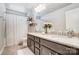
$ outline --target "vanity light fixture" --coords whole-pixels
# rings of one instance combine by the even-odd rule
[[[40,4],[34,9],[36,13],[37,12],[40,12],[46,9],[46,5],[44,4]]]

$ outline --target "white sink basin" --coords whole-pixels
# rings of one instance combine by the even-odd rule
[[[66,36],[60,35],[56,35],[46,34],[42,34],[45,36],[53,38],[69,38]]]

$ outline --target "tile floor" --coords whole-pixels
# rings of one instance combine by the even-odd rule
[[[17,55],[34,55],[30,50],[28,47],[27,48],[21,49],[17,51]]]
[[[2,55],[34,55],[28,47],[16,46],[12,46],[8,47],[5,47],[4,51],[3,51]]]

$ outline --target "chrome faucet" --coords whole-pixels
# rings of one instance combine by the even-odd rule
[[[74,31],[72,30],[67,32],[67,36],[70,37],[70,38],[74,36]]]

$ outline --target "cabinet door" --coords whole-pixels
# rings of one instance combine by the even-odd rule
[[[27,45],[30,49],[31,44],[31,40],[28,38],[27,39]]]
[[[30,48],[32,51],[33,53],[34,51],[34,41],[32,39],[30,42]]]
[[[43,55],[57,55],[59,54],[55,52],[50,50],[49,48],[42,46],[41,45],[41,49],[40,54]]]

